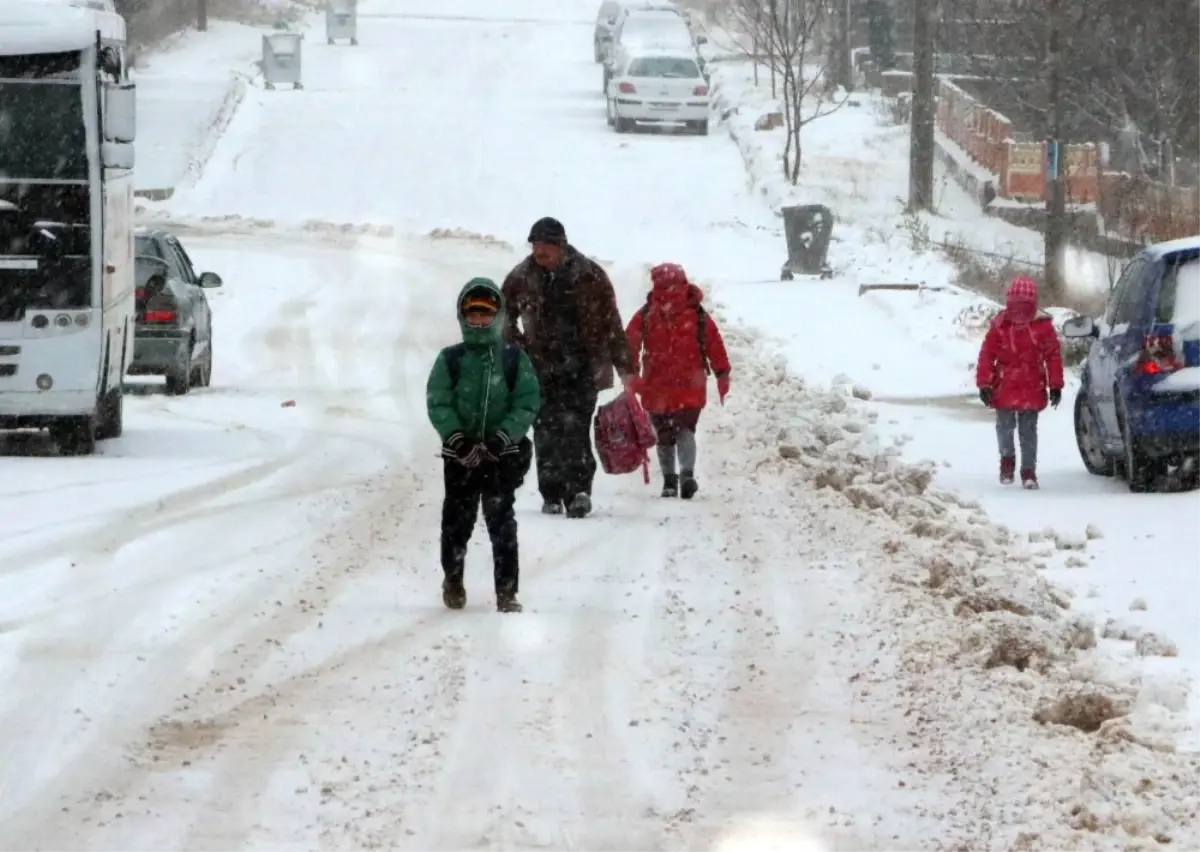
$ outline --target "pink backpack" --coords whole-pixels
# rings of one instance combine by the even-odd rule
[[[650,483],[648,450],[656,445],[656,436],[648,415],[634,395],[624,392],[598,409],[594,422],[595,444],[603,470],[609,474],[626,474],[642,468],[645,482]]]

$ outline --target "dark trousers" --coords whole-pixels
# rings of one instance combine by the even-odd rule
[[[495,589],[497,594],[517,594],[519,582],[518,528],[514,512],[515,492],[523,482],[531,462],[532,446],[527,438],[520,441],[518,453],[495,462],[486,462],[475,468],[467,468],[455,461],[444,459],[444,496],[441,525],[441,563],[447,579],[461,579],[464,572],[467,547],[474,529],[480,506],[492,546]]]
[[[541,384],[542,406],[533,428],[537,465],[538,488],[544,501],[555,503],[569,502],[576,494],[587,493],[590,497],[597,466],[592,444],[592,423],[599,394],[591,382],[549,378]]]

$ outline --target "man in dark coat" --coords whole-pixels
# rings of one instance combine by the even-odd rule
[[[563,224],[549,216],[535,223],[530,232],[531,255],[511,271],[501,287],[507,305],[505,339],[521,344],[531,359],[541,387],[542,405],[533,429],[539,489],[544,501],[543,512],[579,518],[590,514],[592,486],[597,467],[591,440],[591,427],[599,391],[612,388],[614,369],[626,386],[633,374],[632,360],[612,284],[603,269],[569,244]]]

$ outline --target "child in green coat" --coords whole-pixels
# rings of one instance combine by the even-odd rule
[[[443,602],[449,609],[463,609],[467,598],[463,581],[466,549],[481,505],[492,546],[497,609],[501,612],[521,612],[517,598],[519,575],[517,524],[514,511],[515,491],[523,482],[532,462],[532,445],[527,435],[541,407],[539,383],[528,356],[519,347],[502,343],[504,300],[499,287],[487,278],[473,278],[459,293],[457,314],[464,342],[441,350],[433,366],[426,387],[428,417],[442,440],[445,494],[441,522],[441,560],[444,573]]]

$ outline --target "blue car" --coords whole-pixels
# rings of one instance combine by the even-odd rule
[[[1098,476],[1124,475],[1132,492],[1150,491],[1165,473],[1178,467],[1194,484],[1200,461],[1200,235],[1153,245],[1142,250],[1129,262],[1113,288],[1103,318],[1078,317],[1065,322],[1062,333],[1069,338],[1096,338],[1083,365],[1081,386],[1075,402],[1074,421],[1078,448],[1087,471]]]

